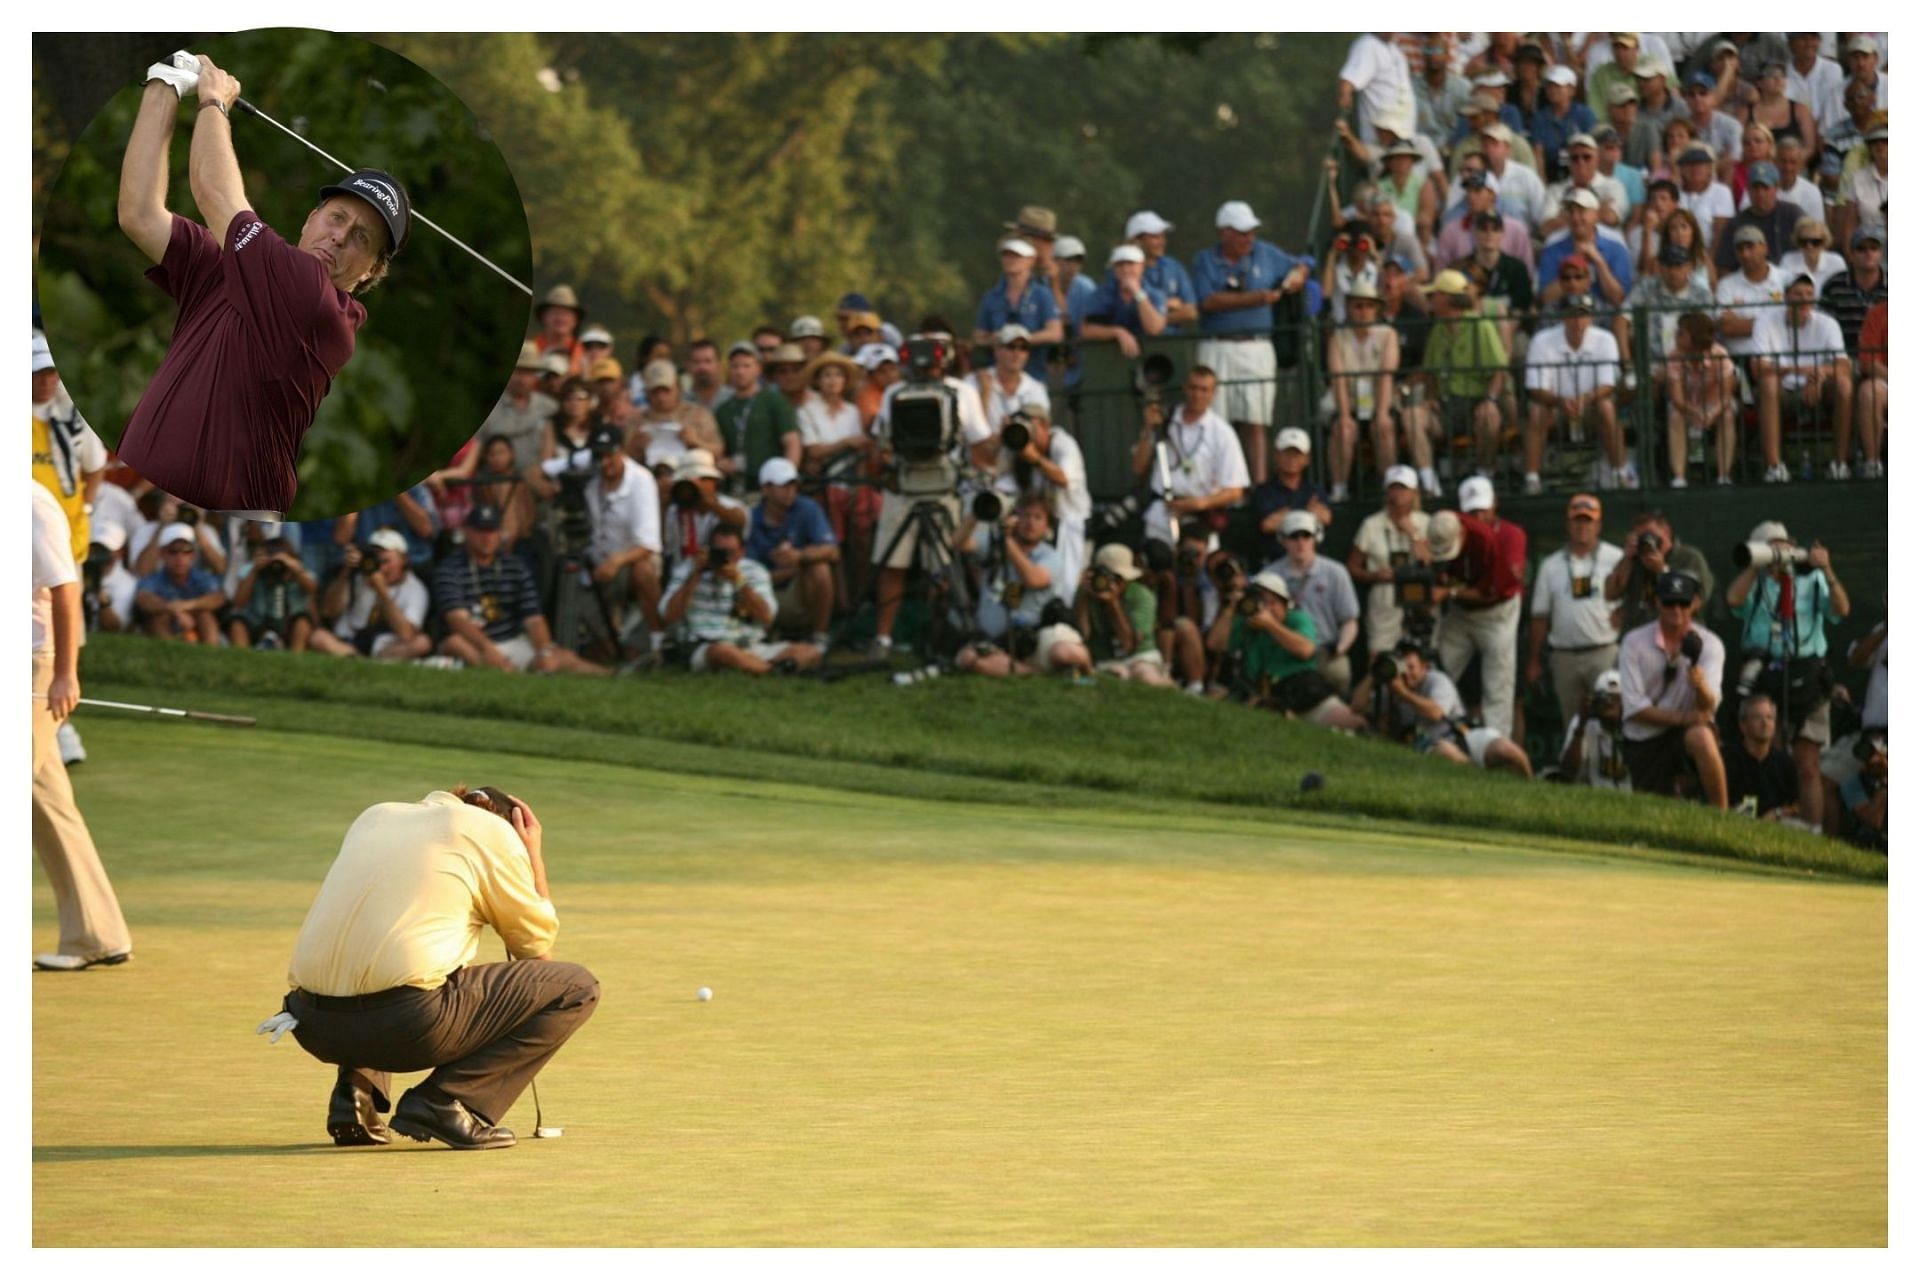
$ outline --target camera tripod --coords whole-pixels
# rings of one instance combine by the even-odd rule
[[[614,662],[620,659],[620,631],[606,602],[590,579],[592,560],[584,552],[563,550],[554,556],[555,577],[552,610],[553,642],[585,657],[588,647],[604,645]]]
[[[956,528],[952,515],[940,499],[929,497],[911,498],[911,507],[895,533],[877,557],[872,592],[877,617],[881,574],[903,539],[913,535],[913,554],[907,570],[910,579],[917,573],[928,610],[928,623],[920,645],[921,657],[930,662],[946,657],[958,646],[947,643],[949,632],[966,633],[973,613],[972,590],[952,543]],[[956,614],[965,621],[956,626],[951,618]]]

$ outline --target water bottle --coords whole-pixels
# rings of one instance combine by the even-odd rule
[[[1704,463],[1704,431],[1698,423],[1690,423],[1687,427],[1687,457],[1690,464],[1698,465]]]
[[[903,687],[916,683],[939,678],[943,673],[938,663],[930,663],[924,667],[896,673],[892,677],[893,684],[897,687]]]

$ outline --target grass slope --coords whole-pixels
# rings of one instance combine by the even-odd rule
[[[76,787],[126,904],[139,955],[124,969],[33,977],[35,1244],[1767,1244],[1884,1245],[1887,1233],[1886,893],[1881,886],[1724,874],[1486,842],[1463,830],[1441,839],[1275,822],[1269,811],[1214,809],[1207,816],[931,800],[653,770],[511,753],[517,743],[406,748],[314,733],[243,732],[91,715]],[[424,1147],[338,1152],[321,1131],[330,1072],[287,1041],[269,1049],[250,1029],[278,1006],[291,940],[348,822],[372,800],[415,796],[451,779],[511,781],[544,814],[565,956],[592,966],[605,988],[600,1011],[542,1077],[543,1103],[564,1139],[475,1155]],[[35,942],[52,939],[51,894],[36,879]],[[527,1098],[506,1120],[532,1127]]]
[[[1692,852],[1769,867],[1884,880],[1887,860],[1835,842],[1674,802],[1518,782],[1417,757],[1405,749],[1347,738],[1273,716],[1110,682],[1083,689],[1040,680],[1009,684],[953,678],[899,690],[875,676],[835,684],[669,675],[612,682],[530,678],[485,671],[443,672],[277,654],[203,650],[106,635],[89,644],[84,676],[95,690],[246,711],[276,700],[345,709],[350,721],[368,709],[496,722],[482,741],[511,745],[540,728],[643,738],[659,744],[657,767],[702,769],[739,751],[727,771],[920,795],[961,778],[1014,787],[1034,786],[1091,805],[1087,790],[1128,803],[1230,805],[1285,822],[1307,813],[1338,820],[1368,818]],[[427,721],[411,732],[403,719],[367,723],[374,735],[418,742],[445,741]],[[1308,768],[1328,776],[1326,789],[1302,795],[1296,783]],[[289,726],[333,727],[337,719],[293,715]]]

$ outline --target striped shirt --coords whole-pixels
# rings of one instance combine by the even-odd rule
[[[697,644],[720,642],[739,644],[761,643],[764,638],[764,628],[750,618],[739,616],[736,606],[741,588],[748,588],[769,607],[777,605],[769,571],[757,561],[742,559],[736,563],[741,578],[738,584],[704,573],[694,589],[681,625],[686,639]],[[704,570],[705,560],[688,557],[680,560],[668,588],[668,598],[676,595],[696,569]]]
[[[464,548],[442,560],[434,577],[433,596],[442,615],[457,609],[467,610],[489,638],[496,643],[513,639],[524,631],[524,619],[541,615],[540,595],[525,562],[516,556],[498,555],[491,565],[483,567],[474,562],[469,551]]]

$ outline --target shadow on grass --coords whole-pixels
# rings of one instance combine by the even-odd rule
[[[33,1163],[57,1163],[164,1158],[193,1158],[211,1156],[275,1156],[332,1153],[342,1150],[331,1143],[299,1143],[283,1145],[258,1144],[242,1145],[189,1144],[123,1145],[37,1145],[33,1147]]]

